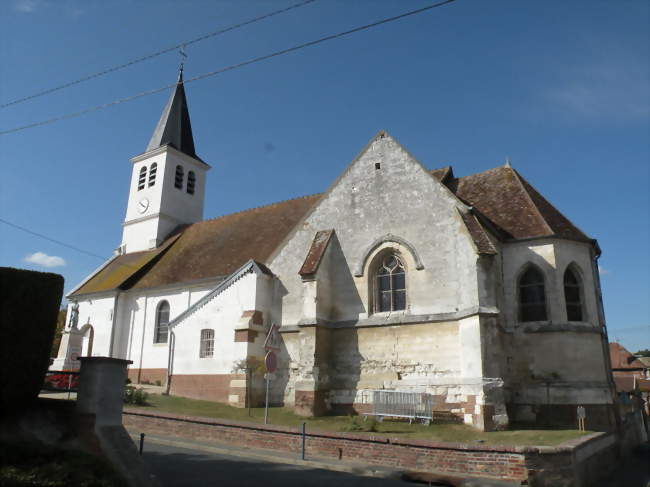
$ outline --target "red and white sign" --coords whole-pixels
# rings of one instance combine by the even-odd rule
[[[264,343],[264,350],[268,352],[269,351],[281,351],[281,343],[278,325],[272,324]]]
[[[272,373],[276,371],[277,367],[277,358],[276,354],[272,351],[268,351],[266,355],[264,360],[266,369],[268,373]]]

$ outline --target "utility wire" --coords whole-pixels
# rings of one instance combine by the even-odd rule
[[[263,61],[308,47],[345,36],[414,15],[454,2],[456,0],[445,0],[440,2],[395,16],[383,19],[379,21],[361,26],[352,29],[304,43],[285,49],[251,59],[190,78],[184,81],[185,84],[200,80]],[[75,112],[53,118],[6,130],[0,131],[0,135],[4,135],[36,127],[49,124],[62,120],[77,117],[87,113],[99,110],[105,108],[164,91],[175,86],[176,82],[156,89],[150,90]]]
[[[291,5],[285,8],[262,15],[241,23],[230,26],[220,30],[211,32],[168,48],[143,56],[132,60],[83,77],[43,91],[5,103],[0,104],[0,109],[2,109],[76,85],[102,76],[151,59],[195,43],[203,41],[211,38],[272,17],[317,1],[318,0],[304,0],[304,1]]]
[[[76,251],[87,255],[93,257],[100,259],[103,261],[109,260],[106,258],[98,255],[88,251],[84,250],[72,245],[50,237],[13,223],[1,218],[0,217],[0,222],[29,234],[49,241]]]

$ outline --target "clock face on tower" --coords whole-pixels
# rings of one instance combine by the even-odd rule
[[[146,198],[144,198],[140,200],[138,204],[138,212],[142,214],[146,212],[149,206],[149,200]]]

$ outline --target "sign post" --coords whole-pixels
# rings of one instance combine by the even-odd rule
[[[266,370],[265,378],[266,382],[265,409],[264,424],[268,424],[269,387],[271,376],[277,369],[277,357],[275,352],[280,350],[280,341],[278,331],[278,327],[276,324],[272,324],[265,341],[264,346],[266,353],[264,361]]]

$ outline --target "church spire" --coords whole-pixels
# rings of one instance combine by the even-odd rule
[[[181,64],[176,86],[164,109],[160,119],[154,131],[150,141],[147,147],[146,152],[165,145],[170,145],[176,149],[192,157],[197,158],[193,138],[191,125],[183,80],[183,65]]]

